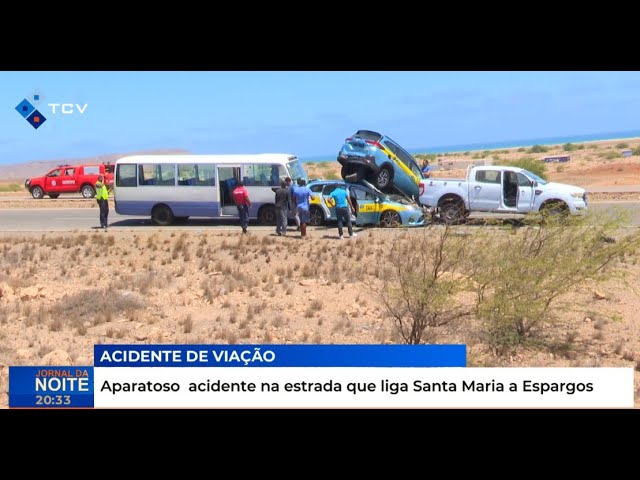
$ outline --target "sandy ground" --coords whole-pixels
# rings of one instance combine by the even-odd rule
[[[359,229],[359,238],[339,241],[336,227],[309,228],[309,239],[301,242],[293,228],[284,239],[258,230],[245,237],[237,232],[219,232],[202,229],[183,233],[161,228],[157,231],[78,232],[62,235],[3,233],[0,229],[0,407],[8,406],[8,365],[92,365],[94,343],[356,343],[398,343],[402,342],[375,292],[375,271],[385,264],[384,248],[401,234],[415,235],[424,229]],[[482,325],[472,319],[438,332],[436,343],[467,343],[469,366],[588,367],[623,366],[636,368],[635,403],[640,408],[640,295],[635,286],[639,284],[640,264],[629,262],[626,280],[611,280],[603,285],[586,284],[570,298],[574,307],[562,312],[561,320],[549,328],[546,334],[569,345],[561,350],[522,348],[512,355],[495,357],[481,337]],[[550,166],[551,179],[588,187],[640,185],[640,157],[606,160],[597,154],[613,150],[605,141],[597,149],[572,152],[572,163]],[[41,205],[96,207],[94,200],[24,200],[24,192],[0,194],[0,208]],[[335,165],[318,164],[309,167],[311,177],[336,175]],[[527,154],[514,151],[499,157],[520,157]],[[433,176],[454,176],[458,171],[439,172]]]

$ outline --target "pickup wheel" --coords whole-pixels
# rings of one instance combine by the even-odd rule
[[[167,226],[174,222],[174,216],[172,210],[166,205],[157,205],[152,211],[151,217],[154,223],[160,226]]]
[[[81,189],[81,193],[84,198],[93,198],[95,195],[95,189],[90,185],[83,185]]]
[[[458,224],[464,217],[464,207],[461,202],[452,200],[450,200],[440,205],[440,214],[441,218],[446,224],[451,225]]]
[[[52,193],[48,194],[49,197],[53,199],[54,199],[58,198],[60,194],[58,193]]]
[[[560,201],[546,201],[540,208],[540,212],[545,219],[552,220],[564,220],[569,216],[570,210],[568,206],[564,202]]]
[[[31,189],[31,191],[32,197],[35,199],[42,199],[44,196],[44,192],[42,188],[38,186],[36,186]]]
[[[382,213],[380,219],[380,226],[387,228],[392,228],[401,227],[402,223],[400,216],[398,213],[392,210],[387,210]]]

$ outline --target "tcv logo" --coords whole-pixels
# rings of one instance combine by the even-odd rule
[[[32,93],[29,97],[22,100],[15,108],[18,112],[34,129],[37,129],[48,120],[36,107],[43,101],[41,93]],[[52,115],[62,114],[63,115],[84,114],[88,106],[87,102],[83,104],[65,103],[47,103]]]

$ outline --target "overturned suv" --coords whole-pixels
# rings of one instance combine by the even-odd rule
[[[416,201],[419,194],[419,185],[422,175],[420,167],[414,158],[396,142],[387,136],[379,133],[367,130],[359,130],[352,136],[346,139],[338,154],[337,160],[342,166],[341,175],[344,180],[355,183],[365,180],[371,183],[379,190],[386,193],[400,193]]]

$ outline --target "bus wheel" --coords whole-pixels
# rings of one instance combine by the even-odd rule
[[[259,223],[266,225],[276,225],[276,220],[275,207],[272,205],[266,205],[261,208],[258,214],[258,219]]]
[[[166,226],[170,225],[173,221],[174,217],[173,213],[169,207],[165,205],[157,205],[153,210],[151,216],[154,223],[160,226]]]

